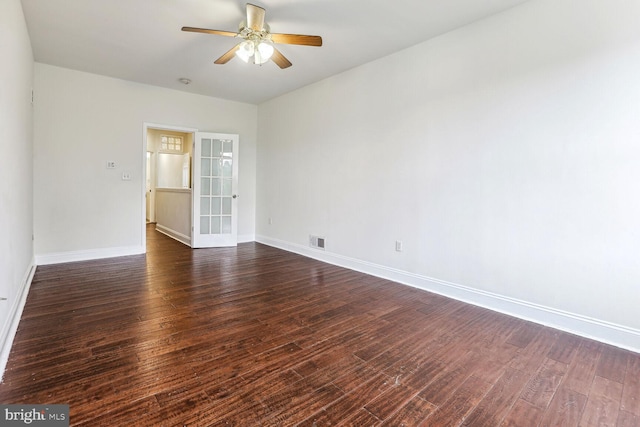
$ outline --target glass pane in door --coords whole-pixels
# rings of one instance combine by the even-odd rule
[[[230,234],[232,227],[232,182],[231,175],[232,169],[233,141],[220,139],[202,139],[202,146],[200,176],[201,184],[200,192],[201,202],[201,221],[200,234]],[[205,197],[207,196],[219,196],[217,197]]]

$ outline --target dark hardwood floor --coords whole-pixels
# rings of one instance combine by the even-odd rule
[[[69,403],[72,425],[101,426],[493,426],[640,426],[640,355],[384,280],[325,264],[253,242],[236,248],[192,250],[148,228],[148,255],[38,267],[10,356],[4,383],[0,385],[0,403]]]

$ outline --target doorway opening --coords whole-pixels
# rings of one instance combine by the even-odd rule
[[[142,210],[143,230],[142,241],[146,251],[146,238],[147,222],[155,225],[156,230],[173,238],[191,247],[191,211],[192,203],[191,184],[192,155],[194,136],[197,129],[156,124],[144,123],[143,128],[143,164],[145,180],[143,180],[144,194]]]
[[[155,224],[156,230],[193,248],[237,246],[238,193],[238,151],[239,135],[202,132],[195,129],[144,123],[143,130],[143,179],[142,224],[142,242],[146,253],[146,234],[147,222]]]

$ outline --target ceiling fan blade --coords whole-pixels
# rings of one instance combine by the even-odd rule
[[[320,36],[306,35],[289,34],[285,34],[271,33],[271,39],[274,43],[287,44],[299,45],[314,46],[322,46],[322,39]]]
[[[248,27],[256,31],[262,31],[264,26],[265,16],[265,9],[255,5],[248,3],[246,4],[247,20],[247,27]]]
[[[274,48],[274,51],[271,57],[271,60],[275,63],[282,69],[289,68],[292,64],[280,51]]]
[[[207,29],[190,27],[182,27],[182,31],[203,33],[219,35],[225,36],[234,37],[238,35],[238,33],[229,31],[224,31],[211,29]]]
[[[238,50],[240,45],[238,44],[232,48],[217,59],[214,63],[219,65],[224,64],[225,64],[231,60],[235,55],[236,51]]]

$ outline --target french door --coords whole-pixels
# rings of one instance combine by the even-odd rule
[[[193,162],[193,182],[192,237],[191,241],[193,248],[237,246],[237,225],[238,147],[239,137],[235,134],[223,134],[203,132],[195,132]]]

